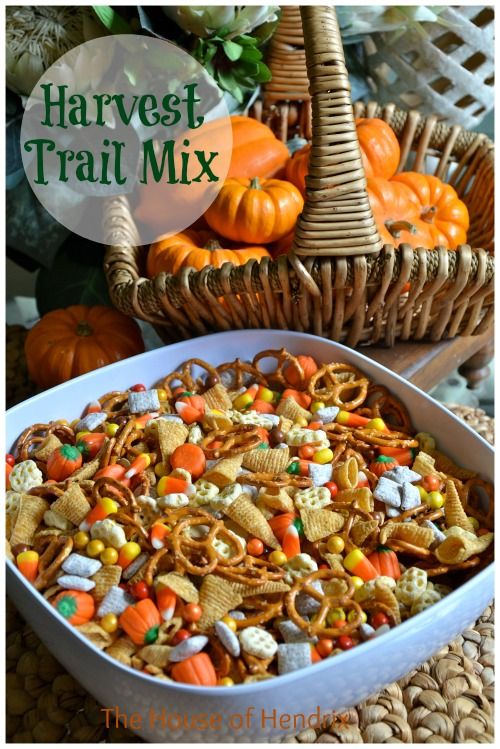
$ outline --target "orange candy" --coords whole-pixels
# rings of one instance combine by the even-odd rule
[[[248,410],[253,411],[260,413],[267,414],[274,414],[275,410],[274,406],[270,403],[260,400],[255,400]]]
[[[317,448],[307,444],[299,447],[298,452],[298,456],[303,459],[308,460],[312,458],[314,454],[317,450]]]
[[[176,447],[170,458],[170,461],[172,469],[182,468],[188,471],[191,475],[194,481],[201,477],[205,471],[206,465],[206,460],[204,452],[198,445],[186,443]]]
[[[292,398],[299,405],[304,409],[308,409],[312,401],[311,397],[308,393],[289,388],[284,390],[282,394],[282,400],[288,398]]]
[[[317,371],[318,367],[314,359],[310,356],[302,355],[298,355],[297,358],[298,362],[302,368],[306,381]],[[284,371],[285,378],[289,384],[295,387],[301,384],[301,380],[299,372],[294,364],[290,364]]]

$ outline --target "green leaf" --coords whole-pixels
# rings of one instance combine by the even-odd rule
[[[244,98],[243,92],[238,84],[234,78],[231,72],[227,71],[217,70],[217,80],[221,87],[228,92],[233,95],[236,100],[240,103],[242,103]]]
[[[243,52],[243,47],[235,42],[227,40],[223,42],[223,48],[226,55],[231,61],[235,61],[239,59]]]
[[[259,62],[258,64],[259,68],[259,72],[254,78],[257,83],[262,83],[270,81],[272,79],[272,75],[271,71],[265,63]]]
[[[128,23],[110,6],[100,5],[96,6],[92,6],[94,12],[105,27],[113,34],[122,34],[131,33],[131,29]]]
[[[256,48],[249,47],[245,47],[242,53],[240,58],[242,61],[253,62],[259,62],[263,56],[261,51]]]
[[[243,34],[236,37],[238,44],[240,44],[243,46],[255,46],[257,42],[256,38],[249,35]]]
[[[77,304],[93,305],[98,304],[112,307],[102,266],[103,264],[104,246],[76,236],[72,234],[63,244],[55,259],[51,269],[41,268],[37,276],[35,294],[39,314],[42,315],[49,311]]]

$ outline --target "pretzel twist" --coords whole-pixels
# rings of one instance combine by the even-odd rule
[[[252,364],[259,374],[263,374],[259,367],[259,362],[263,359],[271,358],[276,359],[277,363],[275,371],[267,376],[270,383],[275,383],[285,388],[289,387],[285,374],[286,368],[292,365],[295,370],[299,379],[296,386],[297,391],[305,388],[306,382],[304,371],[297,357],[288,352],[285,348],[278,350],[273,350],[269,349],[258,353],[254,358]]]
[[[310,478],[298,476],[284,472],[276,474],[262,472],[260,473],[254,473],[242,474],[236,478],[237,483],[247,484],[253,486],[269,488],[270,489],[290,488],[302,489],[311,487],[313,483]]]
[[[267,582],[282,580],[286,573],[283,568],[264,559],[261,559],[246,555],[241,566],[223,567],[217,567],[217,574],[222,577],[236,583],[257,588]]]
[[[349,412],[362,405],[366,399],[369,383],[368,379],[352,365],[340,363],[325,364],[310,377],[308,391],[312,398]],[[320,389],[315,386],[323,380],[325,385]]]
[[[42,590],[50,585],[56,578],[65,560],[70,554],[73,548],[73,538],[62,535],[41,537],[36,544],[36,550],[40,553],[37,579],[35,579],[34,586],[37,590]]]
[[[261,444],[262,439],[258,431],[258,427],[251,425],[241,425],[226,429],[220,429],[211,431],[202,439],[201,446],[205,454],[208,459],[217,459],[223,457],[230,457],[244,453],[256,448]],[[216,447],[210,447],[214,442],[218,443]]]
[[[238,390],[243,387],[250,378],[254,378],[258,384],[268,387],[269,383],[266,377],[255,367],[250,363],[242,361],[238,358],[231,362],[225,363],[217,367],[217,374],[221,380],[224,373],[229,372],[233,372],[233,380],[228,384],[228,388]]]

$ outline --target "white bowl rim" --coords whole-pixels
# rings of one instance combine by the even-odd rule
[[[281,335],[285,334],[302,341],[324,341],[348,353],[353,353],[367,363],[387,371],[391,377],[399,381],[432,403],[433,407],[452,417],[461,427],[466,429],[490,451],[492,458],[494,453],[492,446],[468,425],[430,396],[405,379],[361,353],[335,341],[296,331],[245,329],[220,332],[191,339],[201,343],[238,334],[243,335],[247,333]],[[152,676],[126,666],[99,649],[64,619],[43,597],[39,596],[36,600],[69,630],[74,637],[123,672],[165,689],[174,689],[189,694],[213,697],[223,694],[224,687],[199,687],[173,681],[165,682]],[[441,609],[451,597],[457,597],[476,585],[485,583],[494,573],[494,562],[479,573],[450,593],[443,599],[384,634],[384,643],[390,644],[389,638],[395,639],[418,622],[422,627],[439,615]],[[304,669],[279,676],[279,683],[272,678],[249,684],[237,684],[231,687],[231,691],[236,689],[238,695],[250,694],[257,690],[264,691],[295,681],[299,673],[309,673],[312,668],[319,676],[323,670],[332,667],[332,662],[341,666],[351,655],[353,651],[347,650],[331,659],[327,658]],[[47,393],[56,389],[60,390],[71,386],[82,379],[91,376],[92,372],[72,379],[32,397],[9,409],[6,413],[7,417],[29,404],[45,397]],[[131,361],[140,357],[144,359],[157,357],[158,348],[112,364],[100,369],[112,371],[126,366]],[[14,576],[33,596],[37,593],[8,558],[7,565]],[[380,643],[376,637],[358,645],[367,654]],[[180,341],[161,348],[171,348],[186,345],[189,341]]]

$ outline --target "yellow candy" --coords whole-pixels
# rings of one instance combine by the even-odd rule
[[[157,395],[160,402],[162,401],[166,401],[168,400],[168,396],[167,392],[163,389],[159,388],[161,389],[157,389]]]
[[[302,416],[299,416],[295,421],[295,425],[301,427],[306,427],[308,424],[308,422],[306,418]]]
[[[228,615],[226,615],[220,620],[234,632],[236,632],[237,628],[237,624],[235,619],[232,617]]]
[[[86,532],[80,531],[75,534],[73,538],[73,543],[75,548],[82,549],[86,547],[90,540],[89,536]]]
[[[285,553],[281,551],[275,550],[269,556],[269,561],[274,564],[281,566],[287,562],[287,557]]]
[[[423,486],[418,485],[415,487],[419,490],[420,498],[422,502],[426,502],[428,497],[428,493],[427,492]]]
[[[478,521],[475,517],[471,516],[467,516],[473,527],[476,532],[479,529],[480,525]]]
[[[98,539],[94,539],[87,544],[86,548],[86,552],[89,557],[96,558],[104,551],[105,547],[104,543]]]
[[[260,400],[270,403],[272,402],[275,396],[275,393],[271,390],[267,388],[262,386],[259,390],[258,396]]]
[[[105,429],[107,436],[114,437],[116,434],[119,429],[119,425],[115,423],[111,422],[106,424]]]
[[[333,460],[334,454],[333,456],[333,451],[329,448],[324,448],[314,453],[313,458],[313,462],[320,464],[325,464],[329,463]]]
[[[351,582],[355,589],[356,590],[360,589],[364,584],[364,582],[362,578],[358,576],[351,576],[350,578]]]
[[[346,616],[345,612],[343,608],[338,607],[333,609],[328,613],[327,618],[327,622],[330,626],[336,621],[341,620],[345,620]]]
[[[444,504],[444,496],[438,491],[433,491],[428,494],[426,501],[432,509],[437,509],[441,508]]]
[[[355,610],[351,610],[347,616],[347,620],[350,622],[354,621],[357,617],[357,613]],[[366,624],[367,620],[367,616],[366,614],[363,610],[361,613],[361,622]]]
[[[106,547],[100,555],[100,559],[103,564],[108,565],[113,565],[117,562],[118,558],[118,554],[117,550],[112,547]]]
[[[328,552],[335,554],[340,554],[344,549],[345,545],[344,541],[342,537],[337,535],[333,535],[328,538],[327,544],[327,548]]]
[[[100,626],[108,633],[112,633],[116,631],[118,627],[118,620],[116,615],[112,613],[109,613],[102,617],[100,622]]]
[[[165,463],[160,462],[155,465],[154,469],[155,475],[159,478],[160,478],[167,475],[169,471],[168,468]]]
[[[233,408],[237,410],[242,410],[252,404],[254,399],[252,397],[249,393],[243,393],[234,400],[233,404]]]
[[[373,429],[379,431],[387,432],[388,430],[386,425],[384,421],[380,418],[374,418],[367,423],[365,428],[369,429]]]
[[[325,408],[325,404],[322,402],[315,402],[311,405],[310,409],[311,413],[315,413],[319,410]]]
[[[218,682],[220,686],[226,686],[224,687],[233,686],[234,684],[234,680],[230,677],[223,677]]]
[[[82,419],[76,419],[70,422],[70,424],[71,428],[74,428],[78,422]]]
[[[120,549],[118,557],[118,564],[123,567],[125,567],[138,556],[141,552],[141,548],[138,543],[134,542],[126,542]]]
[[[88,430],[84,430],[79,432],[76,434],[76,441],[80,440],[82,436],[83,436],[90,433]]]

